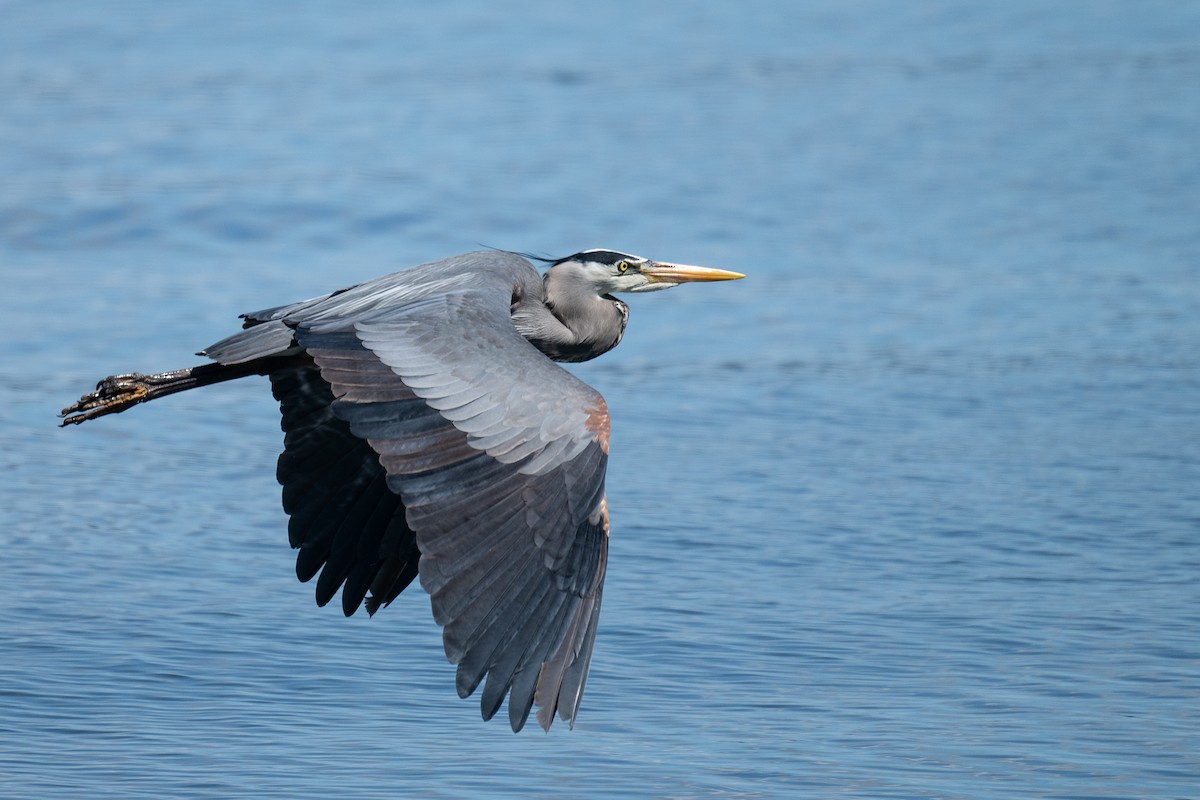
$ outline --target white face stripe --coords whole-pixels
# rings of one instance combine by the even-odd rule
[[[649,292],[671,288],[678,284],[666,281],[650,281],[640,270],[655,265],[653,261],[642,257],[605,249],[595,249],[581,252],[557,262],[554,266],[572,265],[579,280],[598,295]],[[622,272],[617,266],[623,261],[628,261],[633,268]]]

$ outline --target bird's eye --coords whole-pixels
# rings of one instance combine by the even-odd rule
[[[623,260],[618,263],[617,267],[619,272],[624,273],[630,269],[630,265],[628,261]]]

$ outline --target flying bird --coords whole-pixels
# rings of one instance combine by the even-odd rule
[[[630,311],[613,293],[657,291],[690,282],[740,279],[737,272],[660,262],[601,248],[550,261],[544,276],[520,253],[479,251],[432,262],[301,302],[243,314],[243,329],[201,351],[211,362],[167,373],[111,375],[62,413],[62,425],[77,424],[173,393],[252,375],[267,376],[281,408],[284,447],[276,468],[300,581],[316,578],[316,602],[323,607],[340,592],[347,617],[364,605],[370,615],[393,601],[417,576],[429,596],[461,698],[469,697],[482,683],[481,712],[489,720],[508,698],[508,717],[514,733],[523,727],[535,702],[539,725],[548,731],[556,714],[573,727],[589,670],[607,562],[609,519],[604,486],[610,435],[610,414],[602,395],[553,362],[586,362],[618,345]]]

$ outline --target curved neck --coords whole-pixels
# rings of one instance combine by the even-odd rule
[[[513,315],[513,321],[519,332],[544,354],[556,361],[575,362],[590,360],[610,350],[621,341],[628,316],[626,305],[610,295],[598,295],[581,271],[561,263],[549,269],[543,279],[543,298],[525,298]]]

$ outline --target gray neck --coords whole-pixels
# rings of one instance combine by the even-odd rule
[[[544,354],[556,361],[575,362],[590,360],[615,347],[621,340],[628,317],[626,304],[609,295],[597,295],[595,289],[576,265],[566,263],[552,266],[543,279],[543,296],[538,303],[534,298],[525,298],[513,315],[513,321],[519,332]]]

